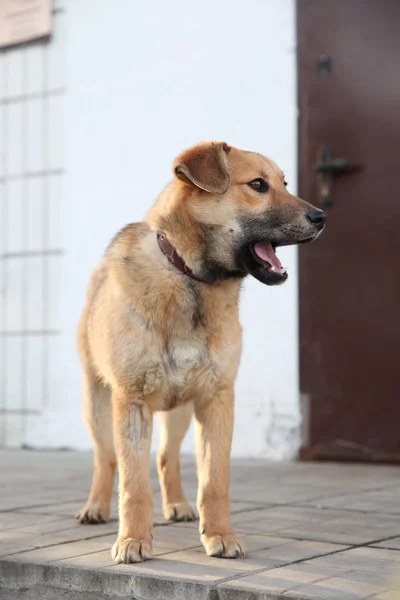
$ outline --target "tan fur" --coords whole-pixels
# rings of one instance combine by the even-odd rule
[[[199,487],[198,500],[201,540],[209,555],[228,557],[242,556],[245,548],[231,528],[229,504],[229,462],[233,425],[234,386],[242,348],[242,332],[237,313],[241,278],[237,277],[209,284],[195,282],[177,270],[159,250],[155,232],[161,228],[194,273],[200,270],[205,241],[200,226],[212,226],[211,234],[220,264],[229,269],[233,267],[234,257],[230,244],[221,233],[238,231],[238,216],[249,213],[257,215],[275,205],[283,204],[294,211],[311,207],[286,191],[280,169],[271,161],[260,155],[231,148],[225,144],[206,142],[182,154],[174,163],[175,178],[166,188],[150,211],[146,222],[129,225],[117,235],[91,279],[85,308],[79,330],[79,347],[84,376],[84,412],[87,425],[94,442],[95,462],[92,489],[87,503],[78,516],[80,522],[99,522],[108,519],[115,464],[113,441],[114,437],[119,469],[119,536],[112,550],[115,562],[134,562],[151,557],[153,520],[149,465],[153,412],[160,412],[161,442],[157,460],[165,518],[190,521],[195,516],[184,495],[180,480],[179,449],[194,410],[196,420]],[[264,175],[269,178],[270,192],[262,198],[248,187],[246,182]]]

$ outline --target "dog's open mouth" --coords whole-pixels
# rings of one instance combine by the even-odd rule
[[[242,252],[243,270],[263,283],[269,285],[278,285],[285,282],[288,278],[287,270],[282,264],[276,253],[276,249],[281,246],[296,245],[311,242],[318,236],[313,236],[302,240],[288,241],[254,241],[244,246]]]
[[[287,270],[282,265],[278,257],[275,252],[275,249],[271,242],[260,242],[252,245],[252,249],[255,256],[262,262],[262,266],[269,271],[282,275],[286,274]]]

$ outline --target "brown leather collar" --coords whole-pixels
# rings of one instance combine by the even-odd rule
[[[157,231],[157,240],[160,248],[163,253],[171,264],[172,264],[180,271],[184,274],[187,275],[193,279],[204,283],[204,281],[193,273],[193,271],[187,266],[185,262],[178,254],[173,246],[169,241],[166,236],[162,231]]]

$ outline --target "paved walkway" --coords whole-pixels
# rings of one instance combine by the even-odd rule
[[[253,600],[283,598],[295,600],[346,600],[371,598],[382,600],[400,599],[400,535],[400,467],[318,463],[275,464],[259,461],[232,461],[232,508],[234,525],[243,536],[250,554],[244,561],[207,558],[200,546],[197,524],[165,524],[160,513],[160,497],[155,471],[152,476],[155,499],[154,559],[138,565],[113,565],[109,551],[117,532],[116,501],[114,497],[112,519],[105,525],[77,525],[72,516],[85,500],[91,477],[91,455],[87,453],[1,452],[0,460],[0,600],[115,600],[121,597],[142,600],[167,599]],[[193,502],[196,492],[195,470],[192,460],[184,460],[182,468],[187,495]]]

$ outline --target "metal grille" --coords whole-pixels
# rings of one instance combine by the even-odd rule
[[[60,327],[58,311],[63,248],[61,222],[62,197],[64,174],[63,110],[65,97],[65,12],[58,8],[53,15],[53,34],[50,41],[32,44],[5,50],[0,53],[0,320],[0,447],[17,447],[22,444],[28,428],[33,427],[47,405],[51,386],[54,357],[52,345]]]

